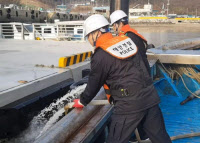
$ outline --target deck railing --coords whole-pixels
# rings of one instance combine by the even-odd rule
[[[83,24],[76,24],[70,23],[72,24],[66,23],[57,23],[53,24],[45,23],[35,23],[31,24],[15,23],[0,23],[0,38],[7,39],[12,39],[31,40],[43,40],[47,39],[66,40],[76,40],[83,41],[84,39],[84,35]],[[28,25],[29,27],[29,28],[27,27]]]
[[[22,23],[0,23],[0,38],[9,39],[24,39],[24,34],[25,36],[23,25]]]

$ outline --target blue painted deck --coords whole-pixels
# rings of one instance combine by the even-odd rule
[[[160,96],[161,100],[160,106],[163,113],[164,118],[167,131],[169,133],[170,137],[174,136],[187,134],[192,133],[200,132],[200,99],[195,98],[191,101],[188,102],[184,105],[180,105],[180,101],[181,102],[186,99],[189,94],[190,96],[190,94],[185,88],[182,82],[179,78],[177,81],[168,80],[170,79],[164,75],[163,74],[163,78],[160,78],[160,80],[154,83],[157,90]],[[193,92],[200,89],[200,84],[194,80],[184,75],[183,76],[184,80],[186,83],[189,89]],[[173,141],[173,143],[200,143],[200,137],[195,137],[191,138],[181,139]],[[176,88],[176,90],[173,89]]]
[[[180,102],[184,100],[186,98],[182,98],[172,95],[161,95],[161,102],[160,106],[163,113],[164,118],[167,131],[168,132],[170,136],[175,136],[183,134],[193,133],[196,132],[200,132],[200,99],[195,99],[189,102],[184,105],[180,105]],[[197,138],[180,139],[180,140],[173,141],[173,143],[200,143],[200,137],[195,137]]]

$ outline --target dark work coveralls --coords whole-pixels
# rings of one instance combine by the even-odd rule
[[[107,84],[110,88],[112,92],[121,89],[127,89],[128,96],[121,96],[118,94],[112,94],[114,101],[114,110],[111,119],[110,131],[108,136],[107,143],[128,143],[131,136],[138,124],[141,123],[146,133],[153,143],[171,143],[170,139],[165,129],[165,127],[162,114],[158,105],[160,101],[159,97],[154,87],[151,79],[143,61],[139,53],[131,57],[122,60],[115,57],[103,50],[100,46],[107,41],[112,40],[112,33],[107,33],[100,36],[97,41],[97,45],[94,53],[91,60],[91,72],[89,76],[89,80],[85,90],[80,97],[80,102],[86,106],[94,97],[101,88],[103,84]]]
[[[147,59],[146,50],[147,44],[147,40],[140,34],[134,29],[133,29],[127,24],[122,27],[120,33],[119,31],[119,35],[125,35],[129,37],[137,46],[139,51],[139,55],[140,54],[145,65],[147,70],[148,70],[150,76],[151,74],[151,72],[148,60]],[[138,127],[137,126],[141,139],[146,139],[148,138],[141,124],[139,124]]]
[[[128,24],[126,25],[125,25],[122,27],[120,33],[119,31],[119,35],[125,35],[129,37],[137,46],[139,51],[139,55],[140,54],[147,69],[150,75],[150,68],[147,58],[146,52],[147,40],[140,34],[134,29],[132,29]]]

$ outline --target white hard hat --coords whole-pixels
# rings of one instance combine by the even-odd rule
[[[117,10],[113,12],[110,16],[111,25],[112,25],[119,20],[125,17],[127,17],[127,15],[124,11],[120,10]]]
[[[109,23],[106,18],[102,15],[98,14],[94,14],[96,15],[93,15],[87,18],[84,23],[85,36],[86,36],[92,32],[108,25],[109,25]]]

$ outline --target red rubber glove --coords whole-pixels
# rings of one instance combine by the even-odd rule
[[[80,103],[80,99],[76,99],[73,101],[74,103],[73,107],[78,108],[83,108],[84,106],[84,105]]]

